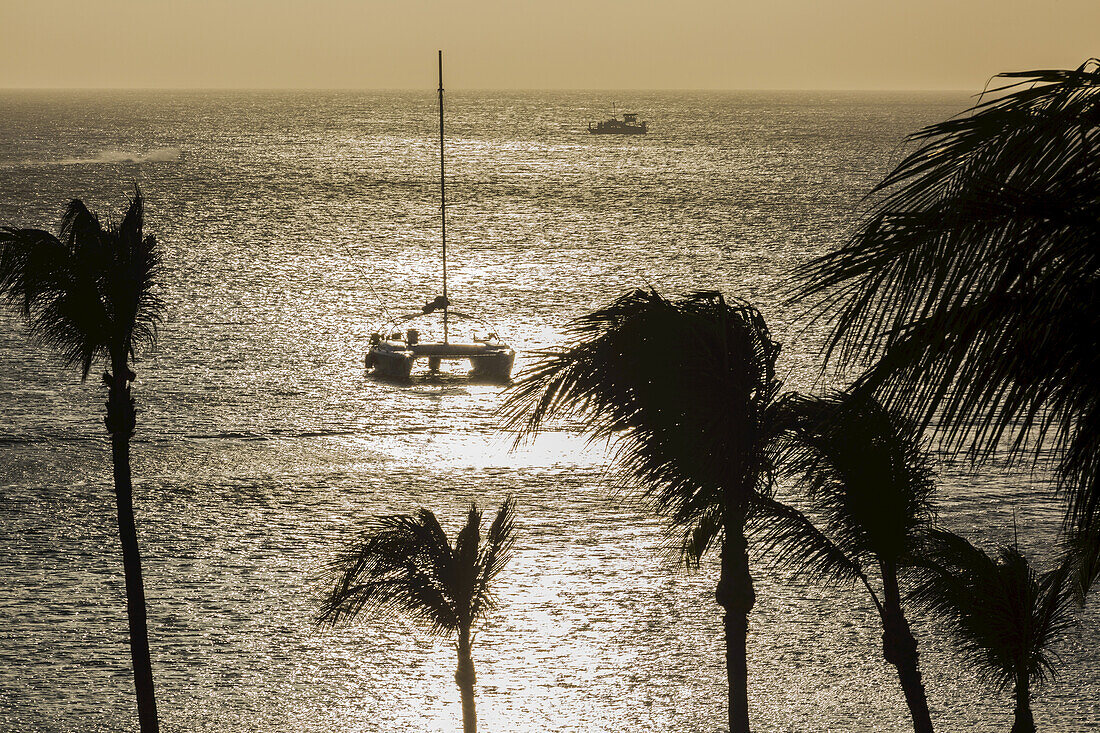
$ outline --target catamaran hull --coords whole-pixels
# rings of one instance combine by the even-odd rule
[[[375,375],[383,378],[400,381],[406,381],[410,379],[415,357],[412,352],[373,348],[369,351],[366,361],[367,367],[371,369]]]
[[[514,361],[514,352],[510,349],[501,353],[470,358],[471,368],[469,375],[471,380],[503,384],[511,384],[511,373]]]
[[[510,384],[515,352],[511,348],[497,344],[457,344],[423,343],[412,346],[399,342],[385,342],[371,347],[366,358],[366,364],[377,377],[400,381],[410,381],[415,361],[419,358],[428,358],[431,370],[437,370],[443,360],[467,360],[471,367],[468,377],[473,381],[503,384]]]

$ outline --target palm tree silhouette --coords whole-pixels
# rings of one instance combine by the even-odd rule
[[[103,360],[109,369],[102,377],[108,389],[106,426],[111,437],[114,483],[125,579],[130,642],[140,726],[143,733],[159,730],[149,650],[144,589],[133,508],[129,445],[135,426],[135,411],[129,385],[136,377],[130,366],[140,347],[152,347],[164,306],[153,291],[161,257],[153,236],[143,236],[143,198],[137,188],[121,223],[105,225],[79,200],[71,201],[61,222],[60,239],[43,230],[5,227],[0,232],[0,293],[23,312],[33,336],[57,350],[67,364],[80,366],[82,380],[86,380],[95,361]]]
[[[458,664],[455,680],[460,691],[464,733],[476,733],[476,715],[474,695],[475,675],[472,654],[472,631],[474,623],[486,616],[494,604],[489,585],[508,561],[514,542],[514,502],[508,499],[500,507],[481,544],[481,512],[472,505],[452,547],[433,512],[423,508],[410,515],[389,515],[375,518],[357,545],[338,556],[329,567],[335,578],[333,589],[323,598],[317,623],[332,626],[357,618],[362,612],[402,612],[427,625],[433,634],[456,637]]]
[[[696,563],[716,541],[721,545],[721,568],[716,597],[724,612],[730,731],[749,732],[746,647],[749,613],[755,601],[746,533],[763,524],[785,529],[788,536],[804,544],[805,555],[825,554],[830,568],[844,568],[846,560],[808,526],[802,515],[772,499],[777,395],[781,386],[774,369],[780,346],[772,340],[761,313],[745,302],[728,303],[720,293],[707,291],[669,302],[653,291],[637,290],[571,323],[567,347],[545,353],[540,361],[520,375],[502,409],[520,437],[536,433],[553,416],[582,414],[593,437],[615,440],[617,466],[643,483],[645,495],[684,532],[682,548],[687,559]]]
[[[1014,688],[1016,704],[1012,733],[1031,733],[1036,730],[1030,704],[1032,685],[1039,686],[1053,677],[1055,660],[1050,648],[1074,627],[1072,561],[1064,561],[1052,570],[1041,573],[1032,568],[1016,544],[1002,547],[996,557],[991,557],[962,538],[947,531],[935,530],[931,534],[921,566],[921,580],[911,593],[913,600],[927,609],[950,629],[961,652],[982,679],[1001,691]]]
[[[931,733],[932,724],[918,662],[917,644],[904,613],[898,575],[919,549],[933,523],[934,513],[931,502],[934,492],[931,467],[914,428],[873,400],[859,395],[839,394],[827,397],[785,396],[787,438],[779,460],[784,474],[797,478],[822,524],[822,532],[859,571],[858,576],[870,594],[882,621],[884,658],[896,668],[917,733]],[[821,565],[822,555],[804,558],[804,544],[773,536],[777,559],[818,576],[838,574]],[[874,588],[864,569],[876,566],[881,583],[881,596]]]
[[[833,323],[827,352],[837,366],[848,367],[875,361],[860,381],[861,388],[875,391],[888,406],[905,410],[923,426],[934,425],[946,445],[989,453],[1008,436],[1015,452],[1054,446],[1061,456],[1059,473],[1070,498],[1069,519],[1100,533],[1100,417],[1100,355],[1095,336],[1100,319],[1100,141],[1100,60],[1092,59],[1075,70],[1046,70],[1001,74],[1006,83],[963,115],[926,128],[912,137],[920,146],[873,190],[881,198],[866,221],[844,247],[797,270],[801,297],[815,296],[814,312]]]

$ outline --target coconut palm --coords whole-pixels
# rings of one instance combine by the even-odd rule
[[[982,679],[1001,691],[1014,688],[1016,706],[1012,733],[1031,733],[1036,730],[1030,704],[1032,687],[1041,685],[1053,678],[1056,659],[1051,649],[1074,625],[1072,563],[1063,561],[1051,571],[1037,572],[1015,545],[1002,547],[996,557],[991,557],[962,538],[949,532],[937,530],[932,533],[924,555],[921,580],[912,593],[912,598],[944,622],[952,634],[961,653]]]
[[[833,324],[827,349],[834,364],[844,368],[874,363],[861,379],[862,388],[875,391],[888,406],[906,410],[924,426],[934,425],[947,445],[990,453],[1005,438],[1015,453],[1054,445],[1061,454],[1060,474],[1070,497],[1069,518],[1082,526],[1095,526],[1100,510],[1100,383],[1093,377],[1100,369],[1096,335],[1100,328],[1100,61],[1094,58],[1075,70],[1047,70],[1002,74],[1007,81],[963,115],[926,128],[911,137],[919,145],[873,190],[879,202],[846,246],[799,269],[800,298],[811,296],[814,312]]]
[[[152,347],[164,306],[153,291],[161,258],[153,236],[143,236],[144,201],[137,188],[121,223],[105,225],[79,200],[71,201],[62,220],[59,238],[43,230],[5,227],[0,232],[0,292],[27,317],[31,334],[57,350],[66,364],[79,366],[82,381],[100,360],[108,369],[102,377],[108,389],[106,424],[111,439],[115,495],[124,569],[130,642],[140,725],[143,733],[158,730],[147,630],[146,607],[133,506],[129,446],[135,427],[135,410],[129,384],[136,378],[130,364],[142,347]]]
[[[472,653],[473,625],[486,616],[494,604],[489,585],[507,562],[514,542],[514,501],[506,500],[501,506],[481,543],[481,512],[472,505],[452,547],[433,512],[423,508],[410,515],[389,515],[375,518],[357,544],[340,555],[329,565],[335,584],[322,601],[317,623],[332,626],[355,619],[365,611],[385,615],[396,610],[424,623],[435,634],[455,637],[459,660],[455,680],[460,691],[464,733],[476,732],[476,715],[474,695],[475,675]]]
[[[932,725],[918,662],[917,643],[911,631],[902,606],[899,575],[921,545],[935,517],[931,501],[934,491],[930,462],[913,427],[873,400],[860,395],[840,394],[824,397],[787,396],[783,401],[786,415],[787,440],[779,462],[784,474],[794,477],[804,491],[826,537],[860,570],[858,577],[869,592],[882,621],[884,658],[896,668],[917,733],[930,733]],[[820,568],[803,560],[803,544],[774,536],[777,560],[820,575]],[[882,591],[876,591],[865,570],[876,568]],[[763,530],[773,532],[773,525],[764,525]]]
[[[804,556],[833,552],[827,543],[820,542],[801,515],[772,499],[774,412],[780,385],[774,369],[780,346],[772,340],[761,313],[745,302],[728,302],[718,292],[702,292],[670,302],[653,291],[636,290],[570,324],[568,346],[545,353],[540,361],[520,375],[503,409],[521,437],[535,433],[553,416],[581,415],[594,438],[609,438],[617,444],[616,463],[620,470],[641,482],[644,494],[683,531],[682,547],[688,560],[696,563],[715,542],[721,545],[721,566],[716,598],[724,610],[729,726],[733,733],[749,731],[746,646],[749,614],[755,600],[746,533],[759,524],[798,525],[803,531],[787,533],[807,546]],[[821,563],[837,572],[845,573],[843,556]]]

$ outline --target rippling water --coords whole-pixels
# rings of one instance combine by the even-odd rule
[[[677,570],[661,524],[608,472],[606,447],[586,445],[579,425],[565,425],[514,451],[495,415],[501,390],[449,380],[400,388],[370,381],[362,366],[367,334],[381,316],[420,305],[438,293],[438,192],[434,95],[426,93],[5,93],[0,93],[0,223],[55,229],[67,199],[79,196],[98,212],[120,211],[133,181],[147,194],[147,227],[163,244],[169,316],[156,351],[137,365],[139,420],[133,459],[159,707],[165,731],[445,731],[460,725],[453,649],[398,620],[321,633],[310,626],[318,569],[371,514],[429,506],[452,526],[470,500],[488,506],[510,494],[518,498],[521,534],[515,558],[499,580],[499,609],[476,638],[479,717],[485,731],[714,731],[725,726],[725,683],[713,564],[692,575]],[[788,268],[843,241],[867,191],[900,157],[904,134],[966,108],[964,95],[814,94],[618,94],[650,122],[651,135],[626,139],[588,136],[585,121],[607,116],[608,95],[585,93],[453,93],[448,105],[448,221],[454,306],[483,314],[517,347],[521,369],[533,350],[557,343],[564,323],[633,287],[651,285],[669,294],[715,286],[758,303],[784,346],[782,369],[788,387],[806,389],[814,383],[821,333],[798,331],[778,284]],[[103,389],[91,378],[86,385],[27,340],[18,320],[0,314],[0,569],[0,728],[5,730],[112,731],[136,727],[109,459],[102,423]],[[874,610],[858,591],[786,582],[760,568],[750,636],[751,712],[758,731],[905,731],[910,726],[896,678],[882,660]],[[1014,515],[1024,543],[1042,557],[1060,514],[1044,476],[940,462],[940,512],[945,524],[987,542],[1008,540]],[[999,731],[1011,727],[1011,700],[991,697],[955,659],[936,629],[917,623],[930,702],[940,730]],[[1035,706],[1041,730],[1069,732],[1100,724],[1097,613],[1092,609],[1087,630],[1062,646],[1063,672]]]

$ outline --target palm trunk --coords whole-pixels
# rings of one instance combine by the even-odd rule
[[[725,609],[724,622],[728,687],[728,719],[730,733],[749,733],[747,651],[748,615],[755,602],[755,594],[748,564],[747,543],[744,533],[744,513],[727,508],[725,533],[722,550],[721,573],[717,590],[717,602]]]
[[[1016,705],[1015,710],[1014,723],[1011,733],[1035,733],[1036,728],[1030,705],[1030,696],[1029,683],[1026,672],[1018,672],[1016,676],[1015,689]]]
[[[919,668],[919,656],[915,639],[901,607],[899,586],[896,567],[890,563],[880,563],[883,581],[884,596],[882,614],[884,658],[896,667],[899,678],[912,719],[915,733],[932,733],[933,729],[924,686]]]
[[[115,365],[115,375],[104,375],[109,387],[106,424],[111,435],[113,468],[120,540],[122,545],[131,655],[134,674],[140,729],[142,733],[156,733],[159,729],[154,692],[147,629],[146,608],[139,549],[132,500],[132,483],[129,456],[129,443],[135,426],[135,411],[127,380],[130,371],[124,366]]]
[[[476,714],[474,694],[475,676],[469,628],[461,628],[459,632],[458,645],[458,666],[455,677],[460,693],[463,721],[463,733],[476,733]]]

